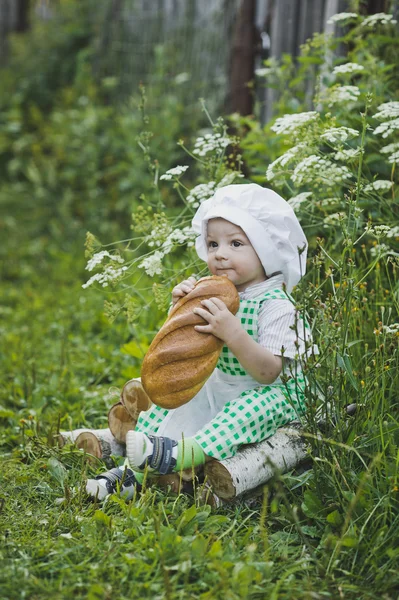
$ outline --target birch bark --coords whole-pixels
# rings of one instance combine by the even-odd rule
[[[277,472],[284,473],[296,467],[308,457],[309,453],[308,448],[295,425],[289,427],[281,428],[270,438],[259,443],[247,446],[239,450],[233,458],[221,461],[211,461],[205,464],[205,475],[211,485],[213,491],[221,500],[231,500],[243,493],[254,489],[270,480]]]
[[[70,431],[64,431],[60,432],[59,436],[60,445],[62,446],[69,442],[73,443],[79,448],[92,455],[97,458],[108,459],[111,455],[120,456],[125,456],[125,446],[117,441],[109,429],[92,430],[90,429],[83,428]]]

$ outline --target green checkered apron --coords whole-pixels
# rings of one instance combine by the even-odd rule
[[[191,429],[182,432],[185,437],[193,435],[206,454],[220,460],[232,457],[241,445],[259,442],[273,435],[279,427],[297,418],[305,409],[303,389],[305,385],[304,377],[294,361],[290,361],[296,365],[296,373],[286,373],[288,380],[284,383],[279,379],[271,385],[261,385],[249,376],[229,349],[224,345],[214,373],[197,396],[186,405],[173,411],[154,406],[140,415],[136,429],[145,433],[168,435],[168,428],[163,429],[164,421],[171,421],[184,411],[190,421],[190,404],[203,400],[204,408],[207,388],[217,387],[217,395],[221,401],[220,408],[201,426],[196,429],[194,424],[194,435]],[[258,316],[261,305],[265,300],[276,299],[287,299],[287,295],[283,290],[277,288],[250,300],[240,300],[240,307],[237,315],[243,327],[253,339],[258,340]]]

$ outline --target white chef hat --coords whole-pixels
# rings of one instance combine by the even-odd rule
[[[287,291],[290,292],[304,274],[306,269],[307,241],[305,235],[293,210],[283,198],[273,191],[262,187],[256,184],[235,184],[223,187],[217,190],[213,197],[203,202],[198,209],[192,221],[192,226],[195,232],[199,234],[196,240],[196,249],[199,257],[203,260],[207,261],[207,222],[213,218],[222,218],[241,227],[249,239],[265,270],[267,276],[279,271],[283,274]]]

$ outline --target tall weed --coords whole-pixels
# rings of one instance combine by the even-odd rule
[[[124,288],[133,282],[133,294],[138,293],[137,266],[156,280],[152,291],[169,287],[177,273],[203,272],[192,252],[192,234],[187,227],[197,206],[219,186],[240,179],[243,160],[248,180],[270,184],[287,199],[299,216],[310,242],[310,268],[295,294],[299,310],[309,314],[319,353],[309,359],[306,369],[309,384],[307,392],[309,407],[305,425],[313,456],[313,471],[301,477],[286,476],[286,516],[311,548],[320,574],[339,577],[349,575],[388,590],[396,576],[397,552],[398,493],[397,474],[398,447],[399,319],[397,168],[399,145],[395,142],[399,113],[396,71],[391,50],[396,44],[392,19],[364,19],[355,15],[353,25],[343,37],[330,39],[317,36],[304,47],[290,90],[278,105],[279,112],[301,104],[293,102],[296,88],[304,89],[308,76],[317,77],[317,92],[309,111],[283,114],[264,127],[255,120],[234,115],[230,118],[241,135],[240,142],[228,138],[226,126],[209,118],[209,133],[200,136],[188,151],[188,164],[179,165],[160,178],[172,181],[184,207],[180,213],[169,213],[161,203],[155,213],[142,208],[132,216],[138,237],[117,248],[127,268],[116,283]],[[347,48],[347,56],[334,60],[333,50],[340,44]],[[129,251],[140,248],[139,255],[129,262]],[[286,75],[285,67],[269,67]],[[96,281],[108,284],[100,273]]]

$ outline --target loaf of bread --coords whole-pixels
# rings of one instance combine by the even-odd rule
[[[170,311],[168,318],[152,342],[142,364],[141,379],[144,389],[154,404],[169,409],[178,407],[186,403],[194,397],[202,387],[216,366],[224,342],[209,333],[200,333],[194,329],[194,325],[206,325],[205,319],[194,313],[193,309],[201,306],[201,301],[215,296],[223,301],[234,315],[239,307],[239,297],[235,286],[224,276],[212,276],[200,279],[192,291],[180,299]]]

